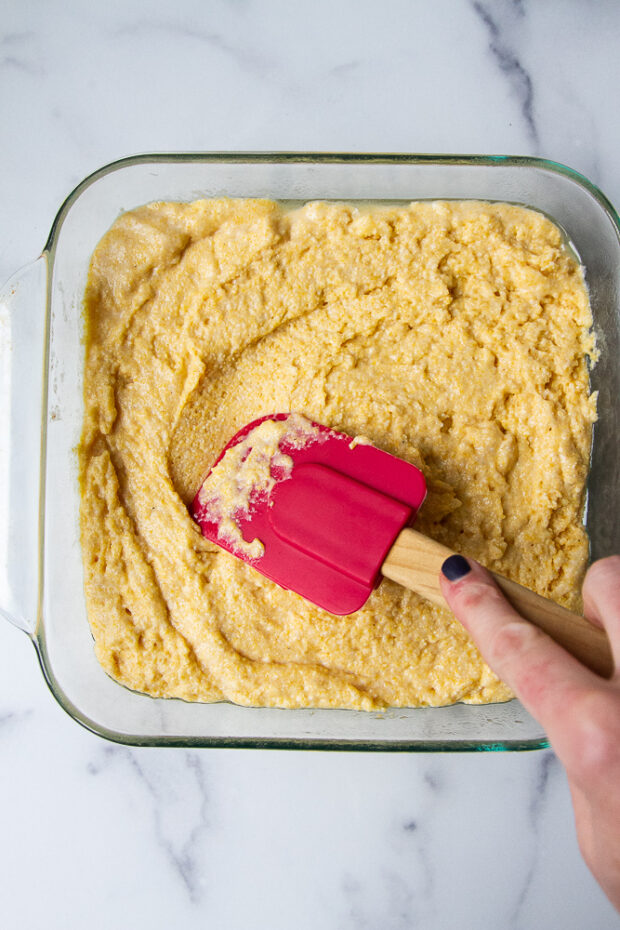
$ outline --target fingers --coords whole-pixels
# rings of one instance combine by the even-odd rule
[[[605,628],[609,638],[616,667],[620,667],[620,556],[616,555],[597,561],[591,565],[586,575],[583,588],[584,611],[587,616]]]
[[[507,602],[489,574],[476,562],[452,556],[444,565],[440,582],[445,599],[459,620],[471,634],[485,659],[498,676],[512,688],[525,706],[540,722],[552,740],[555,734],[562,731],[562,724],[566,718],[567,706],[572,705],[576,697],[600,683],[600,679],[583,666],[543,632],[522,618]]]

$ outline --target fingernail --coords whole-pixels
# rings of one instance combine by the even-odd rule
[[[461,555],[456,554],[447,558],[442,565],[441,570],[443,574],[449,581],[454,582],[459,580],[472,570],[466,559]]]

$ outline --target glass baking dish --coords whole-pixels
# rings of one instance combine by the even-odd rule
[[[154,200],[190,200],[206,197],[265,197],[289,203],[320,199],[402,203],[422,199],[481,199],[524,204],[546,213],[563,229],[585,268],[601,356],[591,373],[592,387],[599,392],[599,419],[595,426],[586,515],[593,559],[620,550],[620,522],[614,518],[620,499],[620,436],[618,408],[620,385],[620,221],[613,207],[593,184],[569,168],[545,160],[509,157],[318,154],[197,154],[133,156],[103,167],[80,183],[60,208],[41,257],[10,279],[0,295],[0,388],[6,413],[0,449],[0,482],[3,522],[0,544],[0,611],[30,636],[52,693],[69,714],[96,734],[126,744],[417,751],[534,749],[547,746],[545,733],[517,701],[497,705],[388,710],[380,713],[333,710],[284,710],[156,699],[129,691],[107,677],[95,658],[84,602],[78,520],[77,446],[82,422],[82,300],[91,252],[120,212]]]

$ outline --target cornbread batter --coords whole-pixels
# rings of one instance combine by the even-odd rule
[[[280,442],[285,438],[292,448],[301,448],[310,442],[319,440],[319,430],[298,414],[293,413],[287,422],[268,420],[255,427],[245,439],[228,449],[212,470],[199,491],[198,500],[205,507],[208,517],[218,524],[218,537],[229,542],[233,547],[234,552],[249,559],[259,559],[264,553],[264,546],[261,540],[246,541],[236,520],[238,514],[249,513],[251,502],[262,494],[268,496],[275,484],[275,470],[280,469],[280,478],[289,477],[293,468],[293,459],[280,451]]]
[[[575,609],[587,557],[587,539],[581,521],[595,400],[588,392],[587,357],[593,353],[590,310],[580,268],[550,220],[520,207],[479,203],[413,203],[409,207],[365,209],[316,202],[290,213],[267,201],[204,200],[191,204],[157,203],[122,215],[94,252],[86,292],[85,416],[81,444],[81,529],[88,613],[99,661],[110,675],[134,690],[195,701],[229,700],[248,705],[372,708],[506,700],[512,695],[487,667],[464,630],[450,613],[385,579],[360,612],[336,618],[273,583],[204,538],[186,509],[227,440],[246,422],[287,409],[372,443],[421,467],[430,490],[416,528],[548,597]]]

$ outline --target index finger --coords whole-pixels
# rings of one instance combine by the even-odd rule
[[[616,667],[620,668],[620,556],[616,555],[595,561],[587,571],[583,587],[584,610],[587,616],[605,628],[609,639]]]
[[[451,581],[442,573],[440,581],[444,597],[459,620],[471,634],[485,659],[498,676],[512,688],[523,704],[540,722],[554,742],[562,732],[566,720],[567,706],[575,699],[586,692],[604,685],[603,681],[535,626],[522,618],[506,600],[488,572],[474,561],[465,560],[469,569],[458,578]]]

